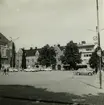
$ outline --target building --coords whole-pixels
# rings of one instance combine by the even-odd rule
[[[94,50],[95,45],[92,43],[87,43],[84,41],[82,41],[82,42],[78,44],[76,43],[78,47],[79,51],[79,52],[81,55],[81,59],[82,61],[80,65],[87,65],[88,68],[89,66],[89,60]],[[63,66],[70,66],[68,65],[62,65],[61,61],[60,60],[60,56],[64,55],[64,53],[63,53],[65,49],[65,46],[56,46],[54,47],[56,52],[56,57],[57,65],[61,65],[61,69]]]
[[[82,41],[82,42],[78,44],[79,52],[81,53],[81,57],[82,63],[80,64],[87,65],[89,64],[89,60],[94,50],[94,46],[96,45],[88,43],[87,43],[84,41]]]
[[[4,65],[10,65],[10,61],[11,51],[9,47],[11,47],[9,45],[10,41],[1,33],[0,34],[0,46],[1,60],[1,64]]]
[[[54,45],[54,49],[56,54],[56,68],[55,66],[56,70],[61,70],[63,66],[63,65],[60,58],[63,54],[63,50],[61,46],[59,45]]]
[[[34,50],[31,46],[30,49],[25,49],[26,57],[26,67],[28,68],[32,68],[36,67],[38,62],[37,62],[39,55],[39,49],[35,48]],[[22,56],[23,52],[21,48],[20,48],[16,54],[16,68],[21,68],[22,64]]]
[[[35,49],[37,48],[33,49],[32,47],[29,49],[24,51],[26,51],[26,66],[32,68],[36,67],[38,58],[39,56],[39,49]]]
[[[16,54],[16,64],[15,62],[16,66],[15,64],[16,68],[21,68],[22,62],[22,56],[23,52],[21,48],[20,48]]]
[[[82,61],[81,65],[87,65],[89,64],[89,60],[91,56],[93,51],[94,51],[94,46],[96,45],[92,44],[89,44],[84,41],[80,42],[82,43],[77,44],[80,54],[81,52],[81,57]],[[40,49],[35,48],[34,50],[32,47],[29,49],[25,50],[26,54],[26,64],[27,68],[33,68],[37,66],[38,65],[38,61],[37,61],[39,57],[39,55]],[[60,58],[64,55],[65,46],[55,45],[54,44],[54,48],[56,55],[56,64],[54,69],[58,70],[62,70],[65,65],[64,66],[62,63]],[[16,67],[21,68],[22,62],[22,49],[19,49],[19,50],[16,55]],[[66,66],[70,66],[68,65],[66,65]]]

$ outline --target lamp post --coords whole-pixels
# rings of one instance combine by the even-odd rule
[[[90,29],[87,30],[95,32],[97,33],[97,38],[93,38],[98,40],[97,44],[99,49],[98,49],[97,53],[99,57],[99,79],[100,85],[100,89],[102,89],[102,71],[101,73],[102,66],[101,61],[102,63],[102,56],[101,51],[100,38],[100,32],[104,30],[104,29],[101,29],[100,31],[99,24],[99,9],[98,0],[96,0],[96,4],[97,16],[97,22],[96,31],[94,31]]]
[[[101,64],[101,48],[100,41],[100,37],[99,24],[99,9],[98,0],[96,0],[96,4],[97,14],[97,27],[95,28],[97,28],[96,32],[97,30],[98,40],[98,47],[100,48],[99,53],[100,51],[99,60],[99,79],[100,85],[100,89],[102,89],[102,76],[101,67],[102,69]]]

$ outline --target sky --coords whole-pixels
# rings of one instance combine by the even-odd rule
[[[53,45],[56,44],[65,45],[71,40],[78,43],[84,40],[89,43],[93,43],[94,42],[93,37],[96,36],[96,26],[96,0],[0,0],[0,32],[5,35],[9,40],[11,36],[16,45],[17,50],[22,47],[26,48],[33,47],[42,47],[47,44]],[[99,0],[99,10],[100,30],[104,28],[104,0]],[[103,42],[104,37],[104,33],[102,30],[101,33],[101,45],[104,50],[104,40]],[[20,38],[16,40],[15,40],[18,36]],[[94,31],[89,31],[89,29],[93,30]]]

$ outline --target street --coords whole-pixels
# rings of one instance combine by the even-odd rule
[[[38,88],[47,88],[48,91],[59,92],[65,92],[74,94],[79,95],[87,94],[91,94],[95,95],[100,92],[104,92],[104,83],[103,85],[103,89],[99,89],[99,74],[91,76],[86,76],[80,75],[82,76],[73,75],[73,71],[46,71],[42,72],[10,72],[9,75],[2,75],[2,72],[0,75],[0,85],[25,85],[34,86]],[[104,75],[103,76],[104,78]]]
[[[103,105],[104,103],[103,99],[104,95],[104,83],[103,85],[103,89],[99,89],[99,74],[91,76],[75,75],[73,75],[73,71],[44,71],[42,72],[10,72],[9,75],[3,75],[1,72],[0,77],[0,96],[5,95],[3,96],[18,97],[29,98],[30,96],[30,99],[37,99],[50,100],[66,102],[88,103],[96,105]],[[25,102],[21,104],[21,101],[17,100],[7,99],[4,99],[0,101],[2,104],[3,105],[7,105],[5,104],[10,103],[10,105],[14,105],[14,103],[17,103],[17,105],[27,104],[28,102],[24,101]],[[29,105],[36,105],[38,104],[33,104],[33,102],[29,102],[29,103]],[[43,105],[48,105],[49,103],[45,104]],[[103,74],[103,79],[104,77],[104,72]],[[104,79],[103,80],[104,82]],[[8,103],[5,103],[6,102]]]

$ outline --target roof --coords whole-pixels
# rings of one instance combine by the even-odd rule
[[[26,51],[26,55],[27,57],[34,56],[35,56],[36,52],[36,51],[40,51],[40,49],[35,49],[30,48],[30,49],[24,51]]]
[[[5,45],[9,43],[9,41],[1,32],[0,34],[0,45]]]
[[[83,48],[90,47],[94,47],[96,45],[92,44],[78,44],[78,46],[77,44],[78,48]]]

